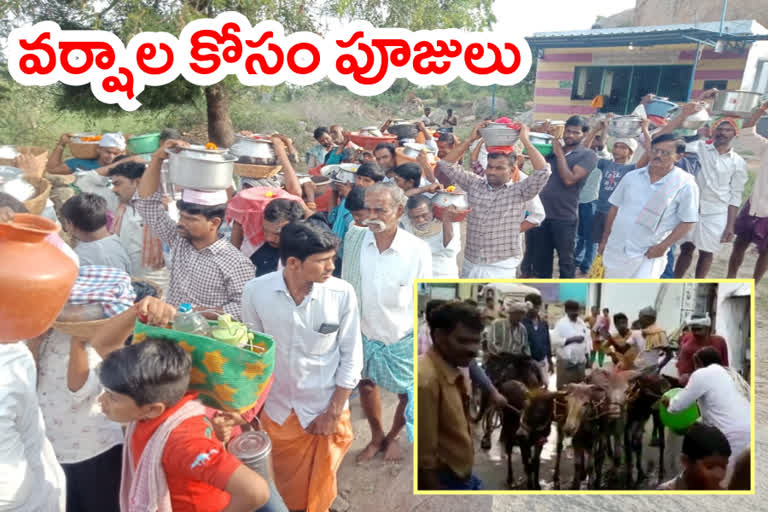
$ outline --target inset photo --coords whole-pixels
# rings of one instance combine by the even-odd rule
[[[531,492],[639,493],[700,491],[710,493],[753,493],[754,404],[752,355],[754,324],[753,281],[511,281],[490,281],[418,282],[414,493],[466,492],[472,493]]]

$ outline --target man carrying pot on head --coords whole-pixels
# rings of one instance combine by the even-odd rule
[[[359,301],[365,363],[360,389],[360,399],[371,429],[371,441],[357,457],[358,462],[367,462],[383,451],[385,460],[399,460],[401,456],[398,436],[406,424],[405,411],[408,401],[408,391],[413,385],[413,279],[432,278],[432,255],[429,246],[423,241],[399,227],[398,223],[405,210],[406,197],[400,188],[392,184],[376,184],[366,188],[365,201],[368,217],[364,222],[368,230],[350,229],[344,242],[344,261],[341,277],[352,284]],[[385,435],[383,428],[379,386],[399,395],[399,402],[390,431]]]
[[[408,231],[428,244],[432,252],[432,269],[434,278],[459,279],[457,260],[458,254],[461,250],[460,225],[453,221],[456,210],[455,206],[450,207],[444,212],[442,220],[436,219],[433,212],[433,206],[431,200],[426,195],[416,195],[409,198],[406,204],[407,216],[406,227]]]
[[[700,191],[699,220],[692,230],[681,239],[681,250],[675,269],[675,278],[683,278],[692,262],[694,250],[699,249],[699,257],[695,273],[695,278],[705,278],[710,270],[714,257],[720,250],[722,244],[733,241],[737,214],[742,202],[742,195],[748,179],[747,165],[743,158],[734,151],[732,143],[738,133],[739,119],[724,117],[715,122],[713,126],[713,143],[708,144],[700,140],[687,144],[685,152],[697,154],[701,166],[696,174],[695,179]],[[695,103],[689,103],[683,107],[681,114],[671,121],[667,128],[673,130],[682,125],[685,119],[698,111],[700,107]],[[713,95],[714,90],[701,95],[700,99]]]
[[[354,289],[348,282],[332,277],[339,240],[333,233],[305,222],[295,222],[284,227],[280,235],[280,256],[283,269],[249,281],[243,292],[243,318],[255,331],[268,332],[275,340],[277,373],[260,419],[271,440],[276,485],[290,510],[328,511],[337,494],[336,473],[353,440],[348,398],[360,380],[364,359],[357,299]]]
[[[182,198],[177,204],[180,214],[179,224],[172,220],[163,206],[160,188],[161,163],[168,158],[168,150],[173,146],[189,146],[184,141],[168,140],[155,153],[139,184],[136,209],[155,235],[171,247],[170,281],[166,301],[175,306],[188,302],[200,310],[212,310],[228,314],[239,320],[241,310],[240,303],[245,283],[254,276],[254,266],[240,251],[219,234],[219,229],[224,220],[228,197],[225,190],[204,192],[190,189],[183,190]]]
[[[470,209],[467,219],[467,240],[461,278],[514,278],[522,257],[520,234],[536,226],[525,218],[526,202],[532,200],[543,188],[550,176],[550,169],[544,158],[530,142],[528,128],[523,125],[520,132],[520,140],[528,151],[534,171],[527,179],[517,182],[512,178],[517,169],[517,157],[515,153],[489,153],[486,174],[482,177],[470,172],[465,172],[457,163],[473,142],[480,139],[479,130],[487,124],[483,122],[475,126],[470,137],[450,151],[437,165],[436,170],[442,173],[465,192]]]
[[[699,217],[699,190],[693,177],[675,165],[685,150],[684,143],[672,135],[666,134],[658,137],[653,141],[651,163],[646,167],[632,171],[625,175],[609,199],[611,207],[606,219],[602,239],[597,253],[603,255],[605,278],[637,278],[656,279],[660,277],[667,263],[667,250],[692,229]]]

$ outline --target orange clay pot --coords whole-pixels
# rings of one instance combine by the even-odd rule
[[[43,217],[27,214],[17,214],[11,223],[0,223],[0,342],[10,342],[33,338],[42,334],[50,327],[67,301],[78,274],[77,265],[60,250],[44,240],[47,236],[58,231],[55,223]]]

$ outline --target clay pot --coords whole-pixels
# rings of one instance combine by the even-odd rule
[[[0,342],[10,342],[34,338],[44,333],[51,325],[67,302],[72,287],[78,275],[77,265],[60,250],[45,241],[47,236],[58,231],[56,224],[45,218],[28,214],[17,214],[11,223],[0,223],[0,308]]]

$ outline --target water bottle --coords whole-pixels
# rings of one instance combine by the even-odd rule
[[[209,324],[205,317],[200,313],[193,311],[191,304],[184,303],[179,306],[177,314],[173,324],[174,330],[202,336],[209,337],[211,333]]]

